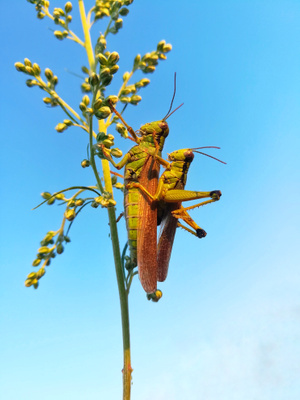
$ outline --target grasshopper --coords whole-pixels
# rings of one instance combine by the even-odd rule
[[[173,97],[170,108],[166,116],[162,120],[144,124],[139,130],[140,136],[139,138],[131,127],[127,125],[121,115],[112,107],[112,109],[123,123],[137,145],[131,148],[130,150],[119,163],[115,163],[109,154],[103,149],[103,153],[118,170],[125,166],[124,181],[125,190],[124,195],[124,207],[131,261],[128,267],[132,268],[138,265],[139,278],[144,289],[147,293],[155,293],[157,282],[157,209],[148,198],[141,191],[134,187],[129,187],[129,183],[138,183],[142,185],[150,195],[154,195],[157,191],[160,164],[165,162],[160,156],[162,151],[165,139],[169,133],[169,128],[166,120],[176,109],[170,113],[174,97]]]
[[[204,153],[199,152],[195,149],[183,149],[172,152],[168,155],[169,163],[158,156],[157,159],[166,169],[159,180],[157,190],[154,195],[147,190],[140,182],[131,182],[126,186],[129,190],[134,188],[138,189],[151,200],[152,207],[156,204],[158,211],[158,226],[162,221],[157,249],[157,281],[163,282],[167,276],[169,263],[177,225],[181,227],[200,238],[205,237],[206,233],[203,229],[198,226],[189,215],[187,211],[219,200],[221,196],[221,191],[217,190],[208,192],[190,191],[184,190],[190,165],[194,157],[194,152],[200,153],[215,159],[223,163],[224,162]],[[186,208],[181,206],[181,202],[204,198],[210,197],[210,199],[190,207]],[[181,219],[193,229],[193,231],[177,221]],[[214,146],[200,147],[202,148],[219,148]]]

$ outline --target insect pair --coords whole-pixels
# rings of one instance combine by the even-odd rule
[[[166,138],[170,132],[166,120],[175,110],[171,113],[172,102],[170,109],[165,117],[161,120],[145,124],[139,130],[140,136],[136,135],[132,128],[128,126],[120,114],[112,106],[112,109],[123,123],[137,145],[131,148],[119,163],[115,163],[108,152],[104,149],[103,153],[118,170],[125,167],[124,178],[124,207],[130,253],[130,268],[138,266],[139,277],[144,290],[149,294],[155,293],[157,288],[157,281],[162,281],[166,279],[176,228],[179,226],[200,238],[206,236],[206,232],[195,223],[186,211],[219,200],[222,193],[217,190],[208,192],[190,191],[184,191],[189,167],[194,157],[194,152],[206,155],[220,161],[214,157],[198,151],[198,149],[209,148],[219,148],[214,146],[178,150],[169,154],[169,161],[165,161],[160,155]],[[185,209],[180,203],[201,198],[208,198],[210,199]],[[164,167],[165,171],[159,179],[160,164]],[[157,225],[161,225],[159,239],[157,242]],[[190,228],[178,222],[179,218],[185,222]]]

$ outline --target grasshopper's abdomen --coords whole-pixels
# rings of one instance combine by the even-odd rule
[[[126,225],[128,236],[128,243],[130,251],[130,255],[132,266],[137,266],[137,233],[139,217],[139,190],[136,188],[132,188],[130,189],[125,189],[124,198],[124,207],[125,213]],[[128,182],[125,181],[125,187]]]

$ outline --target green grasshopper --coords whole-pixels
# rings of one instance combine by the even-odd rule
[[[144,124],[139,130],[141,137],[138,137],[131,127],[127,125],[121,115],[112,107],[112,109],[123,123],[137,145],[130,149],[130,150],[119,163],[115,163],[109,154],[103,149],[103,153],[118,170],[125,166],[124,181],[125,188],[124,199],[124,207],[131,261],[130,266],[132,268],[138,265],[139,277],[144,290],[148,293],[152,293],[156,290],[157,280],[157,252],[156,248],[157,240],[157,208],[151,204],[148,197],[135,187],[129,188],[127,184],[134,183],[139,183],[152,195],[156,193],[157,189],[160,163],[165,161],[160,157],[164,142],[169,133],[169,128],[166,120],[174,111],[170,113],[174,97],[173,97],[170,108],[166,116],[162,120]]]
[[[223,163],[224,162],[204,153],[199,152],[195,149],[183,149],[172,152],[168,157],[170,164],[159,157],[157,159],[166,169],[159,180],[157,190],[154,195],[148,191],[146,187],[139,182],[130,182],[126,188],[130,190],[134,188],[138,189],[151,200],[152,207],[156,204],[158,211],[158,224],[162,223],[157,249],[157,281],[163,282],[167,276],[169,263],[176,229],[178,225],[200,238],[205,237],[207,233],[196,224],[186,211],[219,200],[221,196],[221,191],[217,190],[208,192],[190,191],[184,190],[190,165],[194,157],[194,152],[200,153],[215,159]],[[187,208],[181,207],[181,202],[204,198],[211,197],[211,199]],[[178,222],[178,219],[181,219],[190,226],[193,230],[190,229]],[[200,149],[207,148],[219,148],[214,146],[200,147]]]

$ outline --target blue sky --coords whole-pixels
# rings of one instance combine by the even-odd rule
[[[120,87],[122,72],[129,69],[136,54],[153,50],[162,38],[173,44],[173,50],[150,78],[152,84],[141,94],[144,101],[126,111],[126,121],[136,129],[143,123],[162,118],[167,112],[173,90],[173,74],[177,73],[176,106],[184,101],[184,106],[169,118],[170,133],[165,146],[164,155],[176,149],[217,144],[222,149],[213,154],[228,162],[226,166],[197,154],[190,170],[186,189],[192,190],[222,190],[223,196],[218,203],[193,211],[192,216],[209,234],[201,241],[182,231],[177,232],[167,280],[161,286],[164,296],[158,304],[148,302],[137,279],[133,284],[130,297],[133,380],[132,399],[249,400],[296,400],[300,397],[299,368],[300,342],[299,249],[299,152],[300,104],[299,1],[187,1],[134,1],[119,34],[111,38],[109,49],[120,53],[120,70],[111,86],[111,95]],[[90,169],[81,169],[80,162],[86,155],[87,136],[75,128],[59,135],[53,127],[64,118],[59,109],[48,109],[42,101],[43,93],[39,90],[26,88],[24,77],[13,68],[14,62],[28,58],[43,68],[50,67],[59,77],[58,91],[76,109],[81,99],[80,80],[69,72],[80,73],[81,64],[88,65],[83,50],[70,41],[58,42],[52,34],[50,20],[37,21],[33,5],[23,2],[2,2],[1,22],[4,55],[1,60],[2,114],[1,156],[2,175],[0,316],[1,335],[0,394],[5,400],[120,399],[122,358],[119,304],[105,211],[86,208],[71,230],[72,241],[63,254],[54,260],[36,291],[23,285],[41,239],[47,231],[58,229],[64,210],[56,206],[31,209],[40,202],[41,191],[56,191],[75,184],[90,185],[95,181]],[[77,5],[74,1],[72,29],[82,37],[78,20]],[[120,225],[120,241],[124,245],[126,237],[123,221]],[[93,28],[94,40],[103,28],[100,23]],[[131,145],[123,141],[118,144],[126,151]],[[122,210],[122,198],[118,197],[118,212]],[[57,1],[52,6],[62,6],[65,2]],[[86,0],[87,8],[94,2]]]

